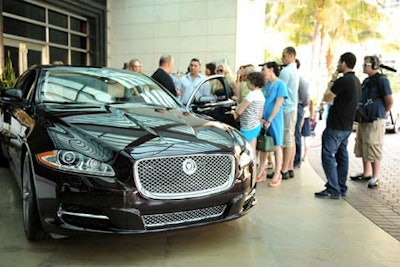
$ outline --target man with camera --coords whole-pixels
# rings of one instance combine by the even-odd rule
[[[369,76],[362,82],[362,91],[360,104],[364,117],[358,124],[356,140],[354,151],[356,157],[362,157],[364,174],[350,177],[353,180],[360,180],[369,179],[368,184],[368,188],[377,188],[380,184],[379,178],[380,172],[380,164],[383,152],[383,140],[385,132],[385,120],[393,104],[393,99],[390,84],[386,76],[379,72],[380,63],[378,57],[374,56],[364,56],[363,72]]]

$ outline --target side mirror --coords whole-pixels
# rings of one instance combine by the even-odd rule
[[[217,102],[217,100],[215,96],[213,95],[209,95],[205,96],[202,96],[195,102],[203,104],[206,103],[210,103]]]
[[[12,89],[4,89],[0,91],[0,95],[2,99],[16,101],[18,101],[22,99],[22,90],[20,89],[10,88]]]

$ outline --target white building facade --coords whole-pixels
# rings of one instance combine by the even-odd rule
[[[202,71],[204,71],[204,65],[209,62],[226,63],[235,71],[242,65],[247,64],[256,65],[264,61],[264,50],[265,0],[108,0],[107,5],[107,63],[109,67],[120,68],[132,58],[138,58],[142,63],[144,73],[150,75],[157,69],[160,56],[166,53],[172,54],[175,59],[175,72],[179,73],[186,72],[191,58],[198,58],[203,62]]]

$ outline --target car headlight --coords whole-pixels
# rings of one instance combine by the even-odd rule
[[[51,168],[67,171],[89,174],[107,176],[115,176],[115,172],[112,167],[108,164],[83,155],[77,152],[72,151],[60,150],[54,150],[41,153],[37,155],[38,160],[43,164]]]
[[[254,156],[255,156],[252,150],[250,143],[246,141],[246,140],[242,134],[238,130],[234,129],[233,128],[231,132],[232,134],[234,139],[235,145],[235,153],[240,155],[239,158],[239,165],[241,169],[246,166],[250,164],[250,162],[254,160]]]
[[[251,154],[254,154],[250,151],[246,152],[245,150],[243,153],[241,153],[239,160],[239,164],[241,169],[250,164],[250,163],[253,159],[253,155]]]

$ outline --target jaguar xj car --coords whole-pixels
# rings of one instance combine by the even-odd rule
[[[7,163],[21,190],[24,232],[28,240],[35,241],[47,238],[67,236],[82,232],[131,234],[161,231],[204,225],[236,219],[246,214],[256,203],[255,165],[251,148],[236,128],[210,117],[210,110],[222,109],[223,117],[228,113],[229,92],[225,97],[205,96],[197,100],[195,90],[188,105],[183,105],[165,89],[146,75],[108,68],[41,65],[32,67],[20,76],[12,89],[1,89],[0,102],[0,160]],[[216,77],[224,86],[223,77]]]

